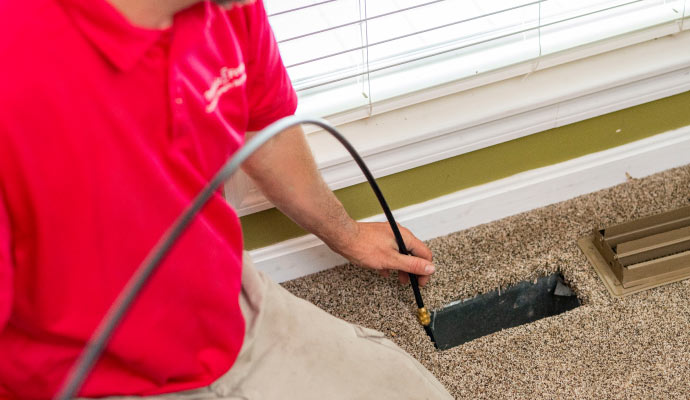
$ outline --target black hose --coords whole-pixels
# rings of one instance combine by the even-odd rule
[[[272,124],[260,132],[228,160],[191,203],[166,231],[139,266],[109,309],[89,340],[79,358],[70,371],[67,379],[54,399],[67,400],[74,397],[103,351],[114,331],[138,294],[189,224],[223,183],[239,168],[243,161],[274,136],[291,127],[301,124],[314,124],[324,129],[336,138],[347,150],[361,169],[380,203],[393,232],[401,254],[409,254],[394,218],[373,176],[357,152],[343,136],[325,120],[290,116],[282,119]],[[424,308],[416,274],[409,274],[418,309]],[[433,339],[429,326],[425,326],[425,331]]]

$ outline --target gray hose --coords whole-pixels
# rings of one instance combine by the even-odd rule
[[[330,133],[343,144],[362,170],[380,202],[392,229],[401,253],[409,254],[390,210],[375,180],[361,158],[350,144],[339,132],[323,119],[291,116],[279,120],[258,133],[229,159],[196,197],[187,208],[166,231],[142,262],[109,309],[82,352],[79,358],[70,371],[66,380],[54,399],[67,400],[75,396],[101,354],[114,331],[138,294],[150,278],[177,240],[215,192],[240,166],[248,158],[259,148],[277,134],[296,125],[307,123],[317,125]],[[424,307],[418,287],[417,278],[414,274],[410,274],[416,301],[420,309]]]

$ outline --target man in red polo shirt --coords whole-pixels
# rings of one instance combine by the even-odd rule
[[[0,299],[0,398],[44,399],[53,396],[101,318],[154,243],[228,157],[254,132],[295,111],[297,98],[282,63],[261,2],[218,4],[196,0],[36,0],[0,3]],[[122,395],[159,396],[175,392],[178,398],[449,398],[442,386],[418,363],[376,332],[346,323],[293,296],[255,270],[243,254],[240,224],[234,211],[218,193],[190,226],[128,313],[81,390],[82,397]],[[298,223],[324,240],[331,248],[356,263],[382,271],[397,270],[419,274],[423,284],[434,271],[429,249],[406,230],[405,239],[419,257],[401,256],[386,225],[353,222],[319,176],[301,130],[293,128],[263,147],[243,167],[269,199]]]

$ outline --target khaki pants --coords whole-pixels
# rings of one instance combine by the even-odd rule
[[[237,360],[229,371],[209,386],[194,390],[149,397],[150,400],[169,400],[244,399],[248,400],[291,399],[309,400],[360,399],[453,399],[443,386],[417,361],[377,331],[348,323],[330,315],[312,304],[296,297],[255,269],[245,251],[240,304],[247,323],[245,340]],[[134,397],[111,397],[122,399]]]

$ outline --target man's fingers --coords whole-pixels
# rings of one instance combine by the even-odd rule
[[[429,281],[430,280],[430,276],[428,275],[424,275],[426,276],[419,276],[418,279],[419,286],[424,287]]]
[[[405,228],[400,226],[401,233],[403,237],[405,244],[409,251],[415,255],[415,256],[420,257],[429,261],[432,261],[432,253],[430,249],[420,240],[412,234],[409,230]]]
[[[432,254],[430,249],[407,229],[399,225],[401,234],[410,255],[403,255],[398,253],[396,243],[389,226],[385,223],[359,223],[360,230],[358,243],[353,252],[347,254],[346,257],[359,265],[377,270],[382,276],[387,277],[392,270],[398,271],[398,278],[402,284],[410,283],[408,273],[413,273],[418,276],[420,285],[425,285],[429,280],[428,276],[434,273],[435,269],[432,262]]]
[[[432,275],[435,271],[435,267],[430,261],[419,257],[408,255],[397,254],[395,258],[395,264],[390,267],[404,272],[412,273],[418,275]]]
[[[410,282],[409,274],[405,272],[399,271],[398,272],[398,279],[400,283],[400,284],[405,285],[409,284]],[[422,276],[418,276],[418,282],[420,287],[423,287],[428,283],[430,279],[430,275],[420,275]]]
[[[401,285],[406,285],[410,283],[409,274],[405,272],[399,271],[398,274],[398,279]],[[424,287],[429,281],[431,276],[429,275],[420,275],[422,276],[418,276],[418,282],[420,287]]]

